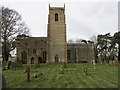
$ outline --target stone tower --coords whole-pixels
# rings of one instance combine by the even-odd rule
[[[67,62],[67,48],[66,35],[66,31],[65,16],[65,6],[63,7],[50,7],[50,6],[49,4],[49,8],[48,23],[48,61],[51,63]]]

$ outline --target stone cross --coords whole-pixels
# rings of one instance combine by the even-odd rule
[[[27,80],[29,83],[30,79],[30,67],[29,68],[27,65],[26,70],[25,72],[27,73]]]

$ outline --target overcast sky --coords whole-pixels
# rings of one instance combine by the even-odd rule
[[[85,39],[89,39],[91,36],[99,34],[104,34],[109,32],[113,35],[117,30],[118,32],[118,0],[84,0],[84,3],[83,0],[79,0],[79,2],[76,0],[74,2],[71,0],[68,2],[66,2],[68,0],[63,0],[59,2],[55,2],[59,0],[46,0],[42,1],[34,0],[30,0],[28,3],[28,0],[3,0],[0,5],[2,6],[4,5],[17,11],[21,14],[23,19],[28,27],[29,27],[31,35],[34,37],[41,37],[47,36],[47,32],[48,16],[48,6],[50,2],[52,8],[53,7],[63,7],[65,2],[66,25],[67,25],[67,40],[71,39],[75,40],[80,38]]]

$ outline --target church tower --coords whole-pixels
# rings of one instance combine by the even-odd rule
[[[49,4],[49,8],[48,23],[48,61],[51,63],[56,63],[67,62],[67,48],[66,35],[66,31],[65,16],[65,4],[64,7],[50,7],[50,6]]]

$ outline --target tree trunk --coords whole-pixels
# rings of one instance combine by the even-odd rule
[[[2,59],[3,57],[3,61],[8,61],[9,55],[8,53],[4,52]]]
[[[3,61],[8,61],[9,56],[9,52],[7,48],[8,48],[7,45],[6,40],[3,41],[5,41],[2,45],[2,55]]]
[[[6,61],[2,61],[2,69],[5,70],[6,68]]]
[[[118,88],[120,88],[120,42],[118,45],[119,49],[118,54]]]
[[[120,88],[120,63],[118,63],[118,88]]]
[[[119,49],[118,54],[118,61],[120,65],[120,42],[118,45]]]

